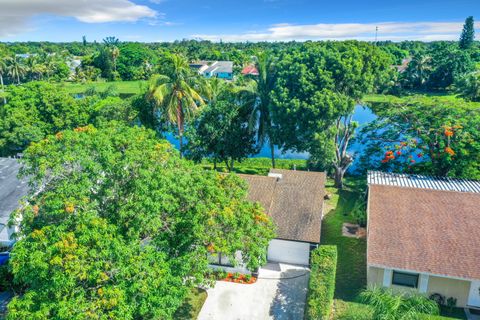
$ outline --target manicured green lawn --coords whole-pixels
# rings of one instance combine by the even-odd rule
[[[184,303],[176,312],[173,319],[180,320],[192,320],[197,319],[203,305],[207,297],[207,292],[202,289],[194,288],[191,292],[187,297]]]
[[[323,221],[322,226],[321,243],[324,245],[337,245],[338,251],[338,255],[336,283],[335,298],[349,301],[353,301],[361,290],[366,287],[366,239],[360,239],[350,238],[342,236],[342,226],[344,222],[348,222],[355,223],[351,213],[356,201],[361,195],[359,181],[350,179],[346,181],[345,188],[340,191],[333,187],[333,183],[329,180],[327,186],[327,192],[331,194],[332,198],[326,202],[326,216]]]
[[[447,104],[450,103],[463,106],[468,108],[475,109],[480,108],[480,103],[467,101],[460,97],[455,94],[448,93],[430,92],[420,92],[416,93],[408,93],[399,97],[390,95],[376,94],[367,95],[362,99],[362,103],[368,105],[372,103],[401,103],[402,101],[407,99],[413,94],[423,95],[430,98],[434,98],[438,102]]]
[[[234,166],[234,172],[239,173],[246,174],[250,174],[267,175],[271,167],[271,158],[248,158],[241,162],[236,162]],[[306,160],[300,159],[276,159],[276,169],[288,169],[293,170],[294,167],[299,170],[306,170]],[[210,160],[203,160],[202,165],[207,169],[213,169],[213,162]],[[217,163],[217,170],[226,172],[227,170],[225,163]]]
[[[76,83],[71,83],[69,82],[61,83],[60,86],[63,86],[69,93],[74,94],[84,93],[87,89],[91,87],[95,87],[97,91],[101,92],[106,90],[109,86],[115,86],[119,94],[139,94],[142,90],[142,86],[145,87],[146,85],[146,81],[114,81],[110,82],[98,82]]]

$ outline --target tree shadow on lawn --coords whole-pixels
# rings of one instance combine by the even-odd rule
[[[342,226],[344,222],[356,223],[351,214],[357,200],[361,194],[357,189],[355,185],[352,190],[347,188],[340,190],[332,188],[327,189],[333,194],[330,205],[326,204],[330,210],[324,218],[322,225],[321,245],[336,245],[338,250],[338,257],[336,275],[336,279],[335,298],[347,301],[356,301],[359,292],[366,287],[366,239],[349,238],[342,235]]]
[[[309,273],[307,270],[297,269],[290,269],[281,273],[282,280],[278,282],[275,298],[270,307],[270,315],[276,320],[292,320],[303,319],[308,285]]]
[[[198,288],[193,288],[186,298],[181,307],[175,312],[174,319],[179,320],[188,320],[197,319],[199,313],[207,297],[207,293],[205,290]]]

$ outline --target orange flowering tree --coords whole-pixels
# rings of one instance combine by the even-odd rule
[[[260,206],[247,201],[246,183],[235,175],[220,175],[213,171],[207,171],[180,157],[178,152],[166,141],[157,139],[155,132],[141,128],[112,123],[102,129],[86,126],[53,135],[31,145],[25,152],[23,174],[30,179],[33,191],[28,202],[15,216],[22,215],[21,234],[12,252],[10,263],[17,291],[8,307],[10,319],[54,318],[59,319],[95,318],[142,319],[171,319],[192,287],[208,283],[206,277],[209,253],[221,252],[232,260],[238,250],[242,251],[244,261],[252,270],[265,262],[267,243],[274,237],[273,224]]]
[[[413,97],[406,101],[396,102],[373,106],[379,118],[362,129],[361,138],[366,147],[361,159],[364,166],[386,170],[397,170],[409,172],[414,172],[444,176],[451,175],[470,178],[480,178],[480,129],[480,110],[469,104],[463,103],[453,106],[431,98],[419,97]]]

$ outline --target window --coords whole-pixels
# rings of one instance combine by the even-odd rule
[[[417,288],[418,284],[419,274],[406,273],[402,272],[393,271],[392,284],[395,285],[404,286],[413,288]]]
[[[221,253],[212,253],[214,254],[209,254],[208,259],[208,260],[210,264],[224,266],[229,267],[233,267],[233,264],[231,263],[226,255],[222,255]]]

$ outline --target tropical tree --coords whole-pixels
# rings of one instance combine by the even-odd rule
[[[198,77],[194,75],[190,68],[188,61],[182,56],[175,54],[165,56],[165,60],[162,66],[162,74],[154,76],[150,81],[147,98],[155,103],[156,107],[165,121],[176,125],[180,146],[180,153],[182,156],[183,150],[183,138],[186,121],[191,120],[198,108],[204,104],[204,100],[199,93],[200,91]]]
[[[6,60],[2,57],[0,57],[0,84],[2,89],[3,99],[3,103],[6,104],[7,102],[5,92],[4,80],[4,76],[7,72],[7,65]]]
[[[364,291],[360,294],[360,299],[365,303],[371,306],[373,310],[373,320],[417,320],[423,315],[439,315],[439,307],[436,302],[418,294],[408,295],[396,294],[389,290],[381,288],[372,288]]]
[[[267,142],[270,144],[272,167],[275,168],[275,153],[274,155],[275,141],[274,128],[272,120],[272,110],[271,93],[274,88],[276,79],[276,59],[272,52],[266,51],[259,51],[254,57],[254,64],[258,71],[259,75],[253,78],[253,81],[247,82],[247,85],[239,91],[240,96],[249,104],[253,105],[250,121],[250,127],[252,131],[256,131],[257,135],[257,142],[260,147]]]
[[[473,45],[475,38],[474,20],[473,16],[470,16],[466,18],[460,38],[459,43],[459,47],[462,49],[467,49],[471,47]]]
[[[411,86],[415,88],[420,88],[420,89],[424,88],[429,78],[429,76],[432,70],[431,60],[432,60],[430,56],[421,54],[418,54],[413,57],[403,75],[403,79]]]
[[[465,102],[460,99],[454,103],[450,100],[445,101],[440,98],[421,96],[414,96],[406,98],[391,97],[386,102],[372,105],[378,118],[362,128],[359,139],[365,147],[361,160],[362,167],[370,169],[428,174],[436,176],[448,176],[475,179],[480,179],[480,130],[480,112],[476,104]]]
[[[114,72],[118,71],[117,70],[117,60],[120,54],[120,51],[118,47],[116,46],[112,46],[110,49],[111,54],[113,63]]]
[[[166,141],[157,139],[155,132],[138,127],[131,127],[116,123],[111,123],[100,129],[88,126],[60,132],[32,145],[25,153],[23,175],[31,180],[32,191],[28,201],[11,219],[22,216],[19,238],[11,254],[10,264],[16,286],[16,295],[8,306],[8,319],[33,318],[77,319],[81,318],[170,319],[192,287],[207,284],[208,255],[221,252],[234,261],[235,254],[239,249],[248,268],[253,270],[265,262],[267,244],[273,236],[273,225],[259,205],[247,201],[247,185],[235,175],[220,175],[213,171],[206,171],[179,157],[178,152]]]
[[[70,94],[54,85],[48,83],[32,82],[19,86],[9,86],[7,93],[9,98],[8,103],[0,107],[0,156],[11,156],[23,151],[31,142],[37,142],[43,139],[47,135],[55,133],[62,130],[88,124],[92,115],[90,101],[86,100],[76,100]]]
[[[109,36],[105,38],[104,37],[103,41],[105,45],[109,47],[112,46],[118,46],[120,42],[120,40],[114,36]]]
[[[456,90],[459,95],[465,99],[471,101],[480,102],[480,72],[476,71],[465,75],[457,80],[455,84]]]
[[[21,60],[18,56],[15,55],[8,58],[7,59],[8,68],[6,69],[8,70],[7,74],[13,79],[17,81],[17,84],[20,84],[20,80],[25,74],[27,69]]]
[[[254,131],[250,130],[249,126],[249,122],[251,115],[251,106],[240,103],[233,93],[230,85],[226,82],[216,78],[209,87],[210,91],[208,105],[204,107],[197,120],[193,122],[186,132],[186,136],[188,137],[187,156],[198,162],[207,156],[214,160],[214,168],[218,162],[224,162],[229,171],[233,171],[234,161],[240,161],[257,151]]]

